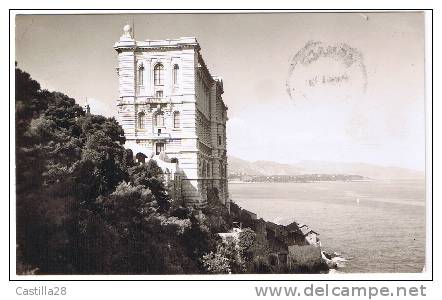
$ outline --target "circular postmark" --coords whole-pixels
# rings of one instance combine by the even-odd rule
[[[363,56],[360,51],[344,43],[328,44],[317,41],[308,41],[306,45],[293,56],[290,63],[286,84],[287,91],[291,99],[295,101],[300,99],[313,100],[345,100],[357,97],[365,93],[367,86],[367,75],[366,68],[363,61]]]

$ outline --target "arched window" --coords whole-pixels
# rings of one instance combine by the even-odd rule
[[[138,69],[138,85],[142,86],[143,84],[144,86],[144,66],[141,64]]]
[[[176,85],[178,84],[178,75],[179,67],[176,63],[173,68],[173,72],[172,76],[173,80],[173,84]]]
[[[164,116],[163,112],[158,112],[155,116],[155,120],[154,122],[155,126],[159,127],[163,127],[164,125]]]
[[[173,115],[173,124],[174,128],[180,128],[180,112],[176,111],[175,111]]]
[[[140,112],[138,115],[138,128],[140,129],[144,129],[145,127],[145,114],[144,112]]]
[[[164,68],[162,64],[160,63],[158,63],[154,68],[154,85],[163,85],[164,79]]]

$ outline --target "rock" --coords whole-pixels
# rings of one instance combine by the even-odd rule
[[[322,254],[322,258],[330,269],[334,269],[338,268],[338,266],[337,264],[333,259],[332,255],[323,251],[320,253]]]
[[[332,254],[328,253],[324,251],[322,253],[325,257],[326,258],[330,260],[333,258]]]

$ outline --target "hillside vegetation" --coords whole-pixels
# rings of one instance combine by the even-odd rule
[[[61,93],[44,90],[27,73],[16,68],[16,150],[17,274],[161,274],[202,273],[206,271],[200,259],[206,254],[216,250],[216,236],[207,216],[198,211],[178,205],[168,195],[164,185],[162,171],[153,161],[143,165],[135,165],[131,154],[122,146],[125,140],[123,131],[115,119],[85,113],[75,100]],[[222,218],[216,225],[221,231],[227,226]]]

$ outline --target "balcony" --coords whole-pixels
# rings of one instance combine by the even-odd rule
[[[135,103],[140,104],[152,104],[169,103],[171,102],[171,98],[169,97],[150,97],[140,96],[136,96],[136,98]],[[127,100],[125,101],[121,98],[117,100],[118,104],[118,105],[122,105],[133,104],[133,100]]]
[[[136,103],[141,104],[153,104],[168,103],[172,100],[171,99],[170,97],[153,97],[137,96],[136,99]]]
[[[160,140],[166,140],[171,139],[171,134],[169,133],[161,133],[155,132],[157,133],[153,133],[153,134],[148,136],[149,139]]]

